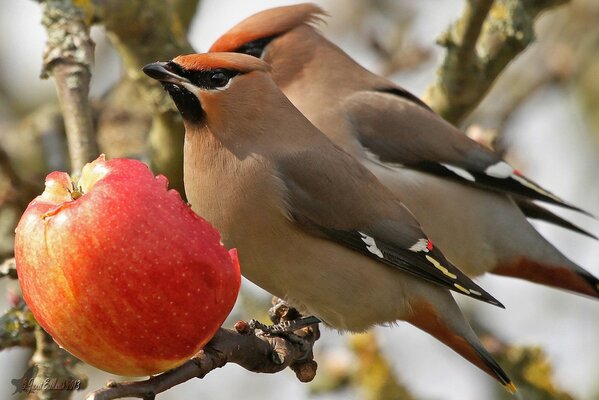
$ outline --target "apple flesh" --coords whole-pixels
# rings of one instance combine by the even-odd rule
[[[155,177],[143,163],[129,159],[106,160],[102,157],[85,166],[78,184],[74,185],[67,173],[53,172],[46,177],[46,190],[30,203],[16,229],[15,254],[19,279],[24,298],[37,320],[56,342],[77,357],[96,367],[115,374],[133,376],[156,374],[181,364],[195,354],[212,338],[231,310],[237,297],[240,284],[240,270],[234,250],[230,254],[221,242],[219,232],[190,209],[175,190],[167,190],[168,182],[164,176]]]

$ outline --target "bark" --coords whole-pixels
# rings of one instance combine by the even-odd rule
[[[469,0],[460,19],[439,39],[439,43],[447,49],[446,55],[438,70],[435,83],[427,89],[425,100],[433,109],[451,123],[458,124],[475,108],[488,92],[499,75],[513,59],[534,41],[534,22],[541,12],[565,3],[568,0]]]
[[[98,150],[93,131],[91,113],[88,98],[93,60],[94,44],[89,35],[89,26],[86,22],[84,13],[69,0],[46,0],[41,3],[43,15],[42,23],[46,29],[48,36],[43,63],[42,78],[53,76],[55,81],[66,129],[72,173],[78,174],[82,167],[98,155]]]

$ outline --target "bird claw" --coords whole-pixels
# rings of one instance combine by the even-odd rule
[[[321,322],[316,316],[308,316],[292,320],[284,320],[276,324],[271,325],[267,325],[253,319],[249,322],[250,329],[254,330],[258,329],[267,334],[274,336],[284,336],[288,333],[291,333],[295,331]]]
[[[293,320],[301,317],[299,311],[293,307],[283,299],[275,297],[274,296],[272,302],[272,306],[268,312],[269,316],[273,324],[277,324],[283,320]]]

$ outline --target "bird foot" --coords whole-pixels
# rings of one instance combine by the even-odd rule
[[[291,320],[283,320],[278,323],[271,325],[267,325],[253,319],[249,321],[250,329],[254,330],[258,329],[265,333],[270,335],[277,336],[287,333],[291,333],[297,330],[302,329],[311,325],[317,324],[321,322],[321,320],[314,316],[307,316],[305,317],[301,317],[297,319]]]

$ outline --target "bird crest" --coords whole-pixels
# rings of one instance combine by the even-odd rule
[[[212,46],[209,51],[212,52],[218,52],[235,51],[240,47],[247,43],[264,38],[271,38],[289,31],[303,24],[315,23],[321,21],[323,16],[327,15],[323,9],[312,3],[303,3],[295,5],[278,7],[266,10],[253,15],[242,21],[218,39]]]
[[[243,73],[257,71],[270,72],[270,66],[262,60],[247,55],[236,53],[211,53],[209,54],[197,54],[181,55],[176,57],[172,61],[188,71],[206,71],[218,69],[224,69],[236,71]]]

